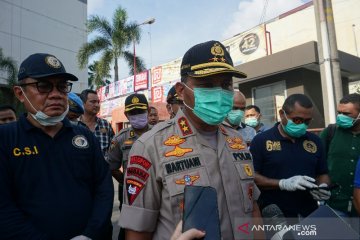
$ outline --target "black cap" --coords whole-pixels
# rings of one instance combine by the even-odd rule
[[[18,78],[18,82],[28,77],[33,78],[42,78],[52,76],[58,76],[63,78],[67,80],[76,81],[79,79],[72,74],[66,72],[65,68],[59,59],[54,56],[50,54],[44,53],[36,53],[31,55],[22,62],[19,69]]]
[[[245,78],[248,76],[246,74],[239,71],[234,68],[232,60],[229,53],[223,44],[217,41],[209,41],[202,43],[198,44],[190,48],[185,54],[182,60],[181,69],[181,76],[202,77],[224,73],[231,73],[235,77],[241,78]]]
[[[177,103],[182,103],[182,101],[178,96],[175,89],[175,86],[174,86],[172,87],[171,87],[167,95],[167,102],[168,104]]]
[[[148,108],[148,102],[144,94],[140,94],[136,93],[128,96],[125,100],[125,112],[128,112],[132,110],[137,109],[147,110]]]

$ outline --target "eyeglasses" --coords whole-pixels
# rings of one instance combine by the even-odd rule
[[[39,93],[48,93],[52,92],[54,88],[54,84],[50,83],[52,82],[44,81],[37,81],[39,82],[35,82],[29,83],[21,84],[18,86],[36,85],[36,87]],[[72,87],[73,84],[69,82],[60,82],[55,85],[57,90],[62,93],[68,93],[71,91]]]

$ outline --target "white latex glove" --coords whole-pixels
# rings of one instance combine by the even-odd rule
[[[315,184],[314,185],[315,179],[312,178],[308,176],[293,176],[293,177],[286,179],[281,179],[279,182],[279,186],[281,190],[291,191],[302,190],[306,190],[306,188],[310,189],[319,187]]]
[[[87,237],[83,235],[79,235],[79,236],[74,237],[69,240],[92,240],[92,239]]]
[[[323,189],[312,189],[314,190],[310,190],[310,194],[312,195],[313,199],[319,201],[323,201],[328,200],[331,196],[331,191]],[[329,186],[325,183],[323,183],[318,186],[320,187],[325,187]]]

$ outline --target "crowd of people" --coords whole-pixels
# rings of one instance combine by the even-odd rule
[[[275,203],[286,218],[302,220],[317,209],[320,203],[329,205],[340,217],[347,219],[360,216],[360,94],[345,95],[338,104],[336,123],[325,128],[319,136],[306,130],[313,119],[314,106],[310,98],[303,94],[295,94],[288,96],[279,112],[280,121],[273,126],[264,125],[261,121],[261,109],[255,105],[246,105],[246,98],[242,92],[233,88],[233,77],[246,78],[246,74],[235,69],[230,54],[219,41],[209,41],[194,46],[185,53],[181,65],[181,80],[170,89],[167,96],[167,109],[170,119],[160,122],[157,107],[150,106],[144,94],[136,93],[129,95],[125,100],[124,114],[131,125],[116,134],[107,120],[98,117],[100,102],[96,91],[86,89],[78,95],[71,91],[73,82],[79,79],[67,71],[61,61],[51,54],[35,53],[24,60],[20,66],[17,83],[14,87],[14,94],[27,111],[17,119],[13,106],[5,105],[0,106],[0,179],[0,239],[34,239],[109,240],[113,238],[111,218],[113,209],[114,189],[112,177],[119,183],[118,195],[120,215],[119,220],[120,232],[117,239],[137,240],[142,239],[189,240],[206,236],[206,230],[193,228],[182,233],[182,222],[184,218],[184,190],[188,185],[211,187],[216,190],[219,227],[222,239],[246,239],[238,230],[238,219],[255,219],[257,224],[261,224],[262,210]],[[264,232],[256,231],[246,238],[263,239],[269,238]]]

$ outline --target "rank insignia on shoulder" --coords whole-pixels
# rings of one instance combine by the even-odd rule
[[[247,148],[247,145],[243,143],[243,140],[239,137],[226,137],[226,142],[227,142],[229,147],[232,149],[238,150],[242,150]]]
[[[117,144],[117,141],[116,140],[112,140],[109,148],[109,151],[113,150]]]
[[[180,117],[178,120],[178,124],[181,131],[184,137],[185,136],[192,134],[193,132],[186,118],[184,117]]]
[[[132,130],[130,130],[130,137],[134,137],[135,136],[135,132]]]
[[[303,142],[303,146],[306,151],[312,153],[316,153],[317,151],[317,147],[315,143],[312,141],[306,140]]]
[[[189,175],[184,175],[183,177],[177,180],[175,180],[175,183],[181,185],[194,185],[192,184],[200,178],[200,176],[198,175],[193,175],[195,176]]]
[[[144,184],[134,179],[127,178],[125,181],[126,183],[126,187],[129,204],[129,205],[133,205],[132,204],[136,198],[142,190],[144,186]]]

